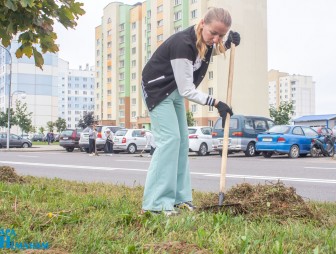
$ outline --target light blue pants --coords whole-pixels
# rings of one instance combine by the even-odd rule
[[[151,161],[148,172],[146,181],[142,208],[145,210],[157,211],[168,210],[174,210],[174,205],[183,202],[192,201],[192,195],[190,179],[188,155],[189,147],[188,130],[184,100],[179,94],[177,89],[150,112],[152,130],[157,147]]]

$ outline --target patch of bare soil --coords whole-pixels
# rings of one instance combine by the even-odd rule
[[[14,168],[9,166],[0,166],[0,180],[1,182],[14,183],[23,183],[25,182],[22,176],[20,176],[16,173]]]
[[[314,219],[319,220],[318,216],[304,200],[301,196],[296,193],[296,189],[292,187],[286,187],[281,181],[275,183],[252,185],[248,183],[239,184],[229,190],[225,195],[225,199],[224,204],[240,204],[235,206],[235,209],[230,209],[236,214],[243,214],[250,218],[263,218],[269,216],[281,219],[294,218]],[[203,202],[202,207],[210,206],[218,203],[218,196],[213,196],[209,201]]]
[[[145,250],[151,250],[155,252],[153,253],[160,253],[179,254],[183,253],[204,254],[210,254],[211,252],[205,249],[201,249],[201,248],[194,244],[191,244],[184,242],[175,241],[173,242],[158,243],[152,244],[146,244],[144,247]]]

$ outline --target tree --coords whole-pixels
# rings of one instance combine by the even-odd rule
[[[41,126],[39,129],[39,133],[42,133],[43,134],[45,130],[44,127]]]
[[[94,112],[92,111],[90,112],[84,112],[84,114],[83,119],[80,119],[77,125],[79,127],[83,129],[89,126],[94,123],[95,119],[94,118]]]
[[[57,130],[58,134],[59,133],[66,129],[66,123],[65,119],[58,117],[58,118],[55,122],[55,126]]]
[[[16,52],[16,57],[20,58],[24,55],[30,58],[33,54],[35,61],[35,65],[42,69],[44,62],[43,57],[38,48],[42,50],[42,53],[50,52],[54,53],[59,51],[58,47],[55,43],[57,36],[53,28],[55,20],[60,23],[66,28],[76,28],[78,18],[86,12],[82,9],[83,3],[75,2],[75,0],[50,0],[46,1],[26,0],[7,0],[0,2],[0,39],[3,46],[8,47],[16,34],[18,34],[18,41],[20,45]]]
[[[47,128],[49,131],[49,132],[53,131],[53,129],[55,125],[55,123],[51,121],[48,121],[47,124]]]
[[[189,111],[188,110],[186,114],[187,120],[188,127],[189,126],[193,126],[195,122],[194,118],[193,117],[193,113]]]
[[[27,104],[27,103],[20,104],[22,103],[18,100],[16,100],[16,112],[15,110],[16,125],[17,125],[21,128],[22,134],[24,133],[28,133],[32,128],[32,121],[31,117],[33,113],[31,112],[28,113]]]
[[[270,114],[270,116],[274,121],[276,125],[285,124],[289,124],[289,122],[294,111],[293,108],[293,103],[291,102],[281,102],[279,107],[277,110],[275,107],[271,106],[269,110]]]
[[[8,125],[8,110],[5,111],[7,112],[0,112],[0,127],[6,127],[7,129]],[[11,107],[10,114],[10,127],[16,125],[17,121],[16,120],[15,114],[13,109]]]

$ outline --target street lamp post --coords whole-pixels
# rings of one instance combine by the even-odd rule
[[[10,130],[10,118],[11,100],[11,85],[12,67],[12,59],[10,51],[2,45],[0,45],[1,49],[2,48],[8,53],[10,62],[9,65],[10,69],[9,78],[8,95],[8,120],[7,125],[8,123],[7,130],[7,150],[9,150]]]

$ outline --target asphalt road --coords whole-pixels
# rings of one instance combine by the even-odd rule
[[[151,159],[147,157],[139,157],[139,154],[134,155],[126,154],[113,154],[113,156],[102,155],[91,157],[84,153],[75,150],[74,152],[70,153],[63,151],[35,152],[24,152],[16,151],[0,153],[0,165],[10,165],[14,167],[19,174],[53,178],[55,177],[70,180],[90,182],[104,182],[122,184],[129,186],[144,185],[147,171]],[[235,154],[228,157],[226,180],[226,188],[245,182],[254,184],[259,183],[263,184],[280,180],[284,182],[286,186],[291,186],[295,188],[299,194],[308,200],[329,201],[336,201],[336,160],[333,158],[327,158],[323,157],[317,158],[305,157],[307,158],[290,159],[286,156],[279,156],[266,159],[261,156],[248,158],[241,154]],[[189,157],[192,180],[192,186],[195,190],[204,191],[218,192],[219,188],[221,157],[217,155],[202,157],[191,155]]]

